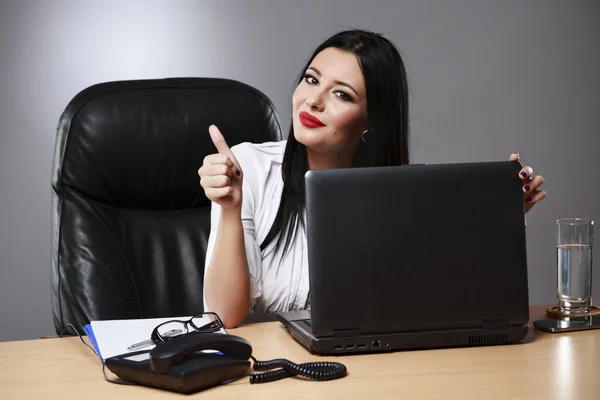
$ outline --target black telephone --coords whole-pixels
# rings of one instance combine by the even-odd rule
[[[268,361],[257,361],[252,355],[252,347],[246,339],[230,334],[197,332],[184,335],[159,344],[150,351],[139,351],[115,356],[105,360],[105,366],[112,372],[124,381],[181,393],[192,393],[225,383],[245,376],[250,368],[250,359],[254,360],[253,371],[269,371],[258,374],[250,374],[250,384],[264,383],[298,375],[312,380],[325,381],[344,377],[347,373],[346,367],[342,364],[334,362],[320,362],[304,363],[299,365],[284,359]]]
[[[106,359],[105,364],[108,369],[123,380],[147,386],[183,393],[191,393],[212,387],[243,376],[247,373],[250,367],[250,359],[252,352],[252,347],[248,341],[238,336],[215,333],[186,334],[176,339],[161,343],[151,350],[134,352],[120,355]],[[203,350],[212,350],[213,352],[199,352]]]

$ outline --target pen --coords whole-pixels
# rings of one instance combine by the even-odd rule
[[[149,346],[155,344],[153,340],[152,339],[148,339],[131,345],[126,349],[129,350],[134,350]],[[166,336],[166,337],[174,335],[183,332],[182,329],[173,329],[168,331],[162,336]]]

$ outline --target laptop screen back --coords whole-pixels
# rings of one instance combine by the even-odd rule
[[[528,288],[522,182],[518,177],[521,164],[513,162],[491,162],[485,163],[430,165],[309,171],[306,176],[307,216],[312,329],[314,336],[328,336],[346,330],[360,330],[363,334],[446,329],[481,326],[483,321],[508,321],[512,324],[526,323],[528,319]]]

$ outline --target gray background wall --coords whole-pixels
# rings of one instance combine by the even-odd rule
[[[259,88],[274,101],[287,131],[291,94],[299,69],[314,48],[329,35],[352,26],[383,32],[399,46],[405,59],[411,85],[412,117],[412,151],[414,163],[504,160],[515,150],[545,178],[549,198],[528,214],[530,300],[531,304],[555,302],[555,250],[554,227],[556,218],[566,216],[590,217],[600,221],[600,158],[600,1],[508,1],[456,0],[364,1],[356,0],[300,1],[223,0],[219,1],[44,1],[2,0],[0,10],[0,340],[28,339],[53,333],[50,303],[50,175],[56,125],[63,108],[76,93],[94,83],[113,80],[183,76],[210,76],[237,79]],[[593,279],[595,297],[600,294],[600,272]]]

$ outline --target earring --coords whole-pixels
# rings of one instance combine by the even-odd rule
[[[369,130],[365,130],[362,134],[362,138],[363,142],[365,142],[366,144],[367,140],[365,139],[365,135],[368,131]]]

